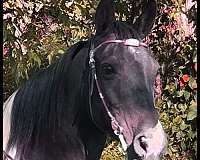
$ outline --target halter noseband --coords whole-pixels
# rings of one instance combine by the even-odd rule
[[[113,131],[114,129],[114,134],[118,136],[122,146],[123,150],[126,151],[128,146],[125,140],[122,131],[123,133],[123,127],[120,126],[116,119],[109,110],[106,102],[105,101],[105,100],[100,87],[97,76],[96,71],[95,63],[94,54],[97,50],[98,49],[105,44],[114,43],[120,43],[124,45],[129,46],[137,47],[142,46],[147,48],[148,46],[148,45],[136,39],[128,39],[124,40],[109,40],[104,42],[100,44],[95,48],[94,49],[94,45],[91,41],[91,49],[89,53],[89,66],[91,70],[91,76],[90,78],[91,82],[89,85],[89,98],[90,112],[93,120],[94,120],[92,112],[91,99],[91,98],[93,91],[94,79],[97,87],[98,93],[106,110],[107,113],[111,120],[111,124]]]

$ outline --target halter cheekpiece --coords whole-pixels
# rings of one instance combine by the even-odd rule
[[[105,100],[100,87],[97,76],[96,71],[95,63],[94,54],[97,50],[98,49],[105,44],[116,43],[120,43],[127,46],[137,47],[142,46],[147,48],[148,46],[148,45],[136,39],[126,39],[124,40],[109,40],[104,42],[100,44],[95,48],[94,49],[94,45],[91,40],[91,43],[89,55],[89,65],[91,73],[88,75],[90,75],[89,92],[89,97],[90,111],[92,116],[93,116],[92,111],[91,101],[91,97],[93,92],[94,80],[97,87],[98,93],[106,110],[107,113],[111,120],[111,124],[113,131],[114,129],[114,134],[118,136],[122,146],[123,150],[126,151],[128,146],[125,140],[122,131],[123,133],[123,127],[120,126],[116,119],[109,110],[106,102],[105,101]]]

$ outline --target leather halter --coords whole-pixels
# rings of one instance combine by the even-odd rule
[[[99,84],[96,72],[95,61],[94,57],[94,53],[102,46],[106,44],[115,43],[120,43],[126,46],[139,47],[139,46],[148,47],[148,45],[136,39],[127,39],[123,40],[109,40],[104,42],[100,44],[95,48],[94,49],[94,45],[91,40],[90,49],[91,49],[89,53],[89,65],[91,72],[89,77],[90,81],[89,86],[89,97],[90,113],[92,117],[93,121],[94,119],[92,111],[91,98],[91,97],[93,93],[94,80],[100,97],[106,111],[111,120],[111,125],[114,132],[114,134],[118,136],[122,146],[123,150],[126,151],[128,147],[123,135],[123,126],[122,128],[116,119],[109,110],[106,102],[102,93],[102,91]]]

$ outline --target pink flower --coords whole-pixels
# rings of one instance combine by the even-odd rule
[[[197,63],[194,63],[192,66],[192,67],[197,73]]]
[[[180,87],[183,88],[185,85],[185,81],[184,83],[181,79],[179,82]]]
[[[155,98],[161,97],[162,93],[162,86],[160,74],[159,73],[156,77],[154,85],[154,94]]]
[[[9,48],[4,47],[3,50],[3,56],[6,56],[9,52]]]

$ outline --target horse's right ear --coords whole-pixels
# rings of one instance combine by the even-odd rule
[[[107,27],[115,21],[114,11],[113,0],[101,0],[97,8],[96,14],[95,17],[96,33],[96,35],[100,34],[107,29]]]

